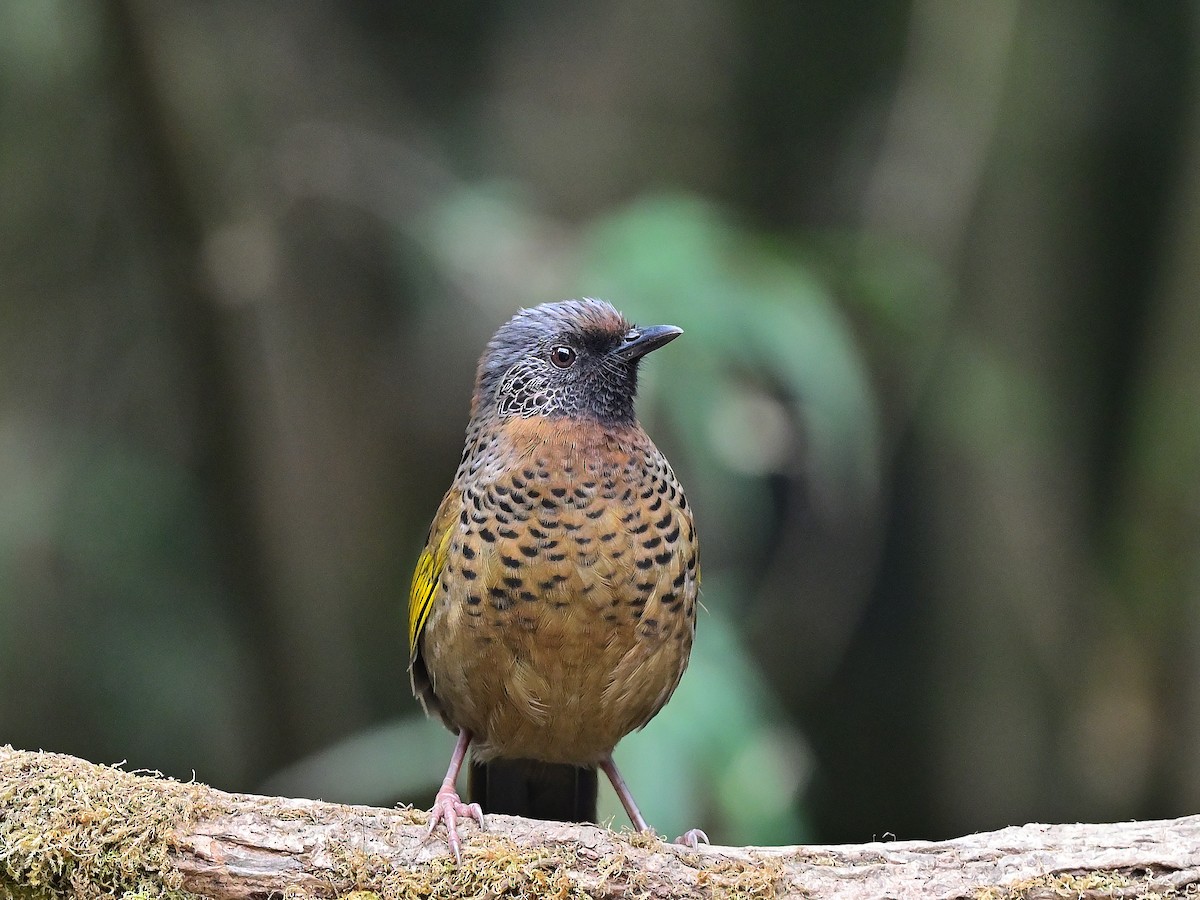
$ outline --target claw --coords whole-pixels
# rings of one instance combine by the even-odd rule
[[[710,843],[709,839],[705,832],[699,829],[691,829],[675,840],[675,844],[681,844],[688,847],[693,848],[697,847],[700,843],[706,844]]]
[[[457,828],[459,817],[477,822],[481,830],[485,828],[483,813],[479,803],[463,803],[454,789],[444,789],[439,791],[429,815],[427,837],[433,834],[438,824],[444,822],[446,828],[448,845],[457,863],[461,864],[461,842],[459,838]]]

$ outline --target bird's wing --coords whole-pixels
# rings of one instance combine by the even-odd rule
[[[438,584],[448,558],[454,528],[462,509],[461,491],[452,488],[445,496],[430,528],[425,547],[419,558],[410,588],[408,612],[410,660],[415,660],[418,654],[419,638],[433,606]]]

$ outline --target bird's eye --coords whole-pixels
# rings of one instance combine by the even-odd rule
[[[552,363],[556,366],[564,369],[570,367],[574,362],[576,358],[576,351],[571,347],[564,345],[560,345],[552,348],[550,356]]]

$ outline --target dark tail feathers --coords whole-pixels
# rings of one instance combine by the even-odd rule
[[[480,804],[484,812],[513,815],[544,820],[570,822],[597,822],[598,769],[520,759],[497,759],[482,763],[474,761],[470,762],[468,788],[469,800]]]

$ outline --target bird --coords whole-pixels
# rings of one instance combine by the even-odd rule
[[[522,309],[497,330],[479,359],[463,453],[451,486],[436,512],[412,578],[408,608],[409,670],[412,689],[427,715],[439,716],[458,739],[429,817],[429,835],[444,823],[450,850],[461,863],[460,821],[473,820],[482,830],[485,811],[560,821],[595,822],[599,769],[609,778],[635,830],[650,831],[612,757],[621,738],[647,724],[668,702],[686,670],[694,638],[700,579],[699,549],[692,511],[671,466],[643,429],[634,410],[640,361],[684,333],[676,325],[635,326],[605,300],[576,298]],[[456,782],[470,750],[468,802],[462,801]],[[695,828],[678,839],[692,846],[709,839]]]

